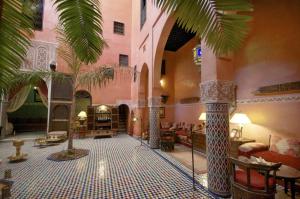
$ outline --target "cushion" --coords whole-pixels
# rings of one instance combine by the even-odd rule
[[[171,123],[167,122],[161,122],[161,128],[165,129],[169,129],[171,127]]]
[[[250,172],[250,184],[252,188],[257,189],[264,189],[265,187],[265,177],[257,172],[258,171],[252,170]],[[236,182],[237,182],[245,186],[247,186],[247,173],[243,170],[236,170]],[[275,182],[276,182],[274,178],[270,177],[272,178],[269,178],[269,186],[273,186]]]
[[[277,153],[273,151],[264,151],[262,152],[258,152],[253,154],[253,156],[257,157],[261,157],[267,161],[272,162],[276,162],[276,163],[280,162],[285,165],[290,166],[299,170],[300,170],[300,158],[294,157],[295,156],[284,155]]]
[[[298,138],[284,138],[276,136],[272,136],[271,140],[270,151],[276,152],[280,154],[287,155],[300,158],[300,139]]]
[[[183,136],[187,136],[187,132],[184,130],[178,130],[177,132],[176,130],[176,135],[179,136],[179,135]]]
[[[67,136],[67,131],[52,131],[47,134],[50,136]]]
[[[238,151],[239,155],[240,155],[244,156],[249,157],[254,153],[262,151],[264,151],[268,150],[268,146],[266,144],[257,142],[249,142],[251,143],[246,143],[239,146]]]

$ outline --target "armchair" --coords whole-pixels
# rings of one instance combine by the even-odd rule
[[[276,191],[276,172],[282,164],[280,163],[273,164],[271,165],[259,164],[248,162],[241,161],[237,159],[230,157],[230,159],[232,166],[232,176],[231,180],[232,188],[232,198],[235,199],[274,199]]]

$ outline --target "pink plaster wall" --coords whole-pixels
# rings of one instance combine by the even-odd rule
[[[44,3],[44,7],[43,26],[43,30],[41,31],[35,31],[34,34],[34,39],[36,40],[48,42],[56,43],[56,35],[54,30],[56,27],[58,23],[58,16],[56,12],[55,8],[53,5],[53,1],[49,0],[45,0]]]
[[[184,98],[195,97],[200,97],[200,89],[199,87],[201,75],[198,69],[198,66],[195,65],[193,61],[193,54],[192,49],[198,44],[198,40],[194,38],[187,43],[177,51],[176,52],[175,77],[175,103],[179,103],[180,100]]]
[[[90,70],[94,67],[106,65],[118,65],[119,59],[119,54],[124,54],[129,55],[129,66],[131,66],[131,0],[124,0],[120,1],[116,0],[101,0],[101,9],[103,17],[103,36],[109,47],[104,50],[102,55],[97,62],[91,66],[86,66],[84,70]],[[129,100],[131,97],[131,76],[128,74],[119,73],[119,76],[115,78],[115,80],[111,82],[104,87],[100,88],[93,88],[91,92],[93,101],[92,104],[115,104],[117,100]],[[44,16],[43,23],[43,31],[36,31],[33,39],[37,40],[56,43],[56,34],[54,30],[58,21],[57,14],[51,0],[45,0]],[[125,24],[125,35],[113,34],[113,22],[116,21],[121,22]],[[58,65],[57,70],[63,72],[69,72],[64,62],[58,57],[57,59]]]
[[[270,0],[256,0],[254,3],[254,11],[253,15],[254,19],[251,25],[252,30],[243,48],[236,54],[234,59],[235,71],[234,81],[237,83],[238,87],[237,93],[238,99],[247,99],[260,98],[251,93],[260,87],[270,85],[300,80],[300,42],[299,44],[300,28],[299,24],[300,18],[300,2],[296,0],[286,1],[278,1],[275,3]],[[254,123],[245,129],[246,136],[255,137],[259,140],[266,142],[269,134],[277,134],[283,136],[300,138],[299,128],[300,129],[299,119],[300,117],[300,102],[292,101],[294,102],[277,102],[255,103],[244,105],[238,105],[238,111],[246,112]]]
[[[164,52],[164,58],[166,61],[166,76],[162,78],[165,80],[165,87],[162,88],[162,93],[169,95],[169,98],[165,109],[166,117],[161,121],[194,123],[198,123],[198,118],[200,114],[201,110],[199,103],[187,104],[180,104],[180,100],[184,98],[195,97],[200,97],[200,90],[199,86],[200,80],[200,73],[197,66],[193,63],[193,55],[192,50],[198,43],[197,39],[193,38],[183,46],[175,52],[167,51]]]
[[[169,19],[167,14],[162,12],[154,5],[152,1],[147,1],[147,13],[146,22],[141,29],[140,22],[140,0],[132,0],[132,31],[131,46],[132,62],[132,66],[136,65],[139,72],[141,71],[143,64],[147,64],[149,68],[149,87],[149,97],[154,96],[159,96],[161,91],[159,83],[160,77],[160,66],[163,55],[164,47],[166,40],[168,36],[168,31],[162,31],[166,28],[165,25],[166,21]],[[138,91],[138,82],[132,85],[132,99],[137,100],[138,96],[137,89]],[[156,59],[156,50],[160,51],[160,58]],[[170,32],[172,25],[173,21],[169,26]],[[159,45],[164,46],[159,48],[158,47]],[[156,64],[157,69],[154,70]]]

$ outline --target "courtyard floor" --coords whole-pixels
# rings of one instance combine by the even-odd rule
[[[139,144],[139,141],[127,135],[120,135],[116,137],[104,139],[88,139],[74,140],[74,147],[79,148],[90,149],[90,154],[83,158],[76,160],[64,162],[55,162],[46,159],[51,153],[66,149],[67,143],[59,144],[61,145],[41,149],[33,147],[33,141],[26,141],[22,149],[23,153],[28,153],[29,159],[24,162],[12,164],[8,163],[6,158],[14,153],[15,149],[10,142],[4,142],[0,143],[0,158],[3,162],[0,166],[0,175],[2,178],[5,169],[12,169],[12,173],[14,184],[12,190],[12,198],[17,198],[19,199],[28,198],[112,198],[120,199],[145,198],[216,198],[206,189],[206,174],[197,175],[197,192],[191,192],[192,184],[191,171],[166,153],[164,153],[159,150],[152,150],[146,147],[136,148]]]

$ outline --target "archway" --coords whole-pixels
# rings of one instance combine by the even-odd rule
[[[119,132],[124,133],[129,131],[128,127],[129,127],[128,121],[129,117],[129,109],[128,105],[124,104],[121,104],[119,107]]]
[[[92,103],[92,98],[91,94],[87,91],[83,90],[78,90],[80,91],[76,91],[75,98],[75,104],[76,104],[75,109],[75,113],[76,117],[79,113],[79,112],[83,111],[87,112],[87,107],[91,105]]]
[[[47,85],[45,81],[41,79],[37,84],[33,85],[25,85],[11,92],[8,98],[7,115],[7,124],[5,125],[6,129],[5,128],[6,135],[25,135],[24,133],[36,136],[45,134],[47,129],[48,108],[48,90]]]
[[[140,75],[139,89],[138,96],[139,104],[137,117],[138,119],[138,123],[137,128],[135,131],[137,135],[141,135],[142,132],[146,138],[149,126],[149,112],[148,107],[149,87],[149,70],[147,64],[143,64]]]
[[[162,30],[157,47],[155,56],[153,77],[154,81],[154,86],[160,89],[156,89],[156,96],[162,96],[162,104],[165,115],[160,118],[161,122],[181,122],[198,124],[198,118],[202,108],[200,104],[200,90],[199,85],[201,81],[201,76],[200,67],[194,64],[193,55],[193,48],[199,44],[200,44],[200,40],[192,33],[180,27],[172,17],[169,17],[166,21],[165,26]]]

